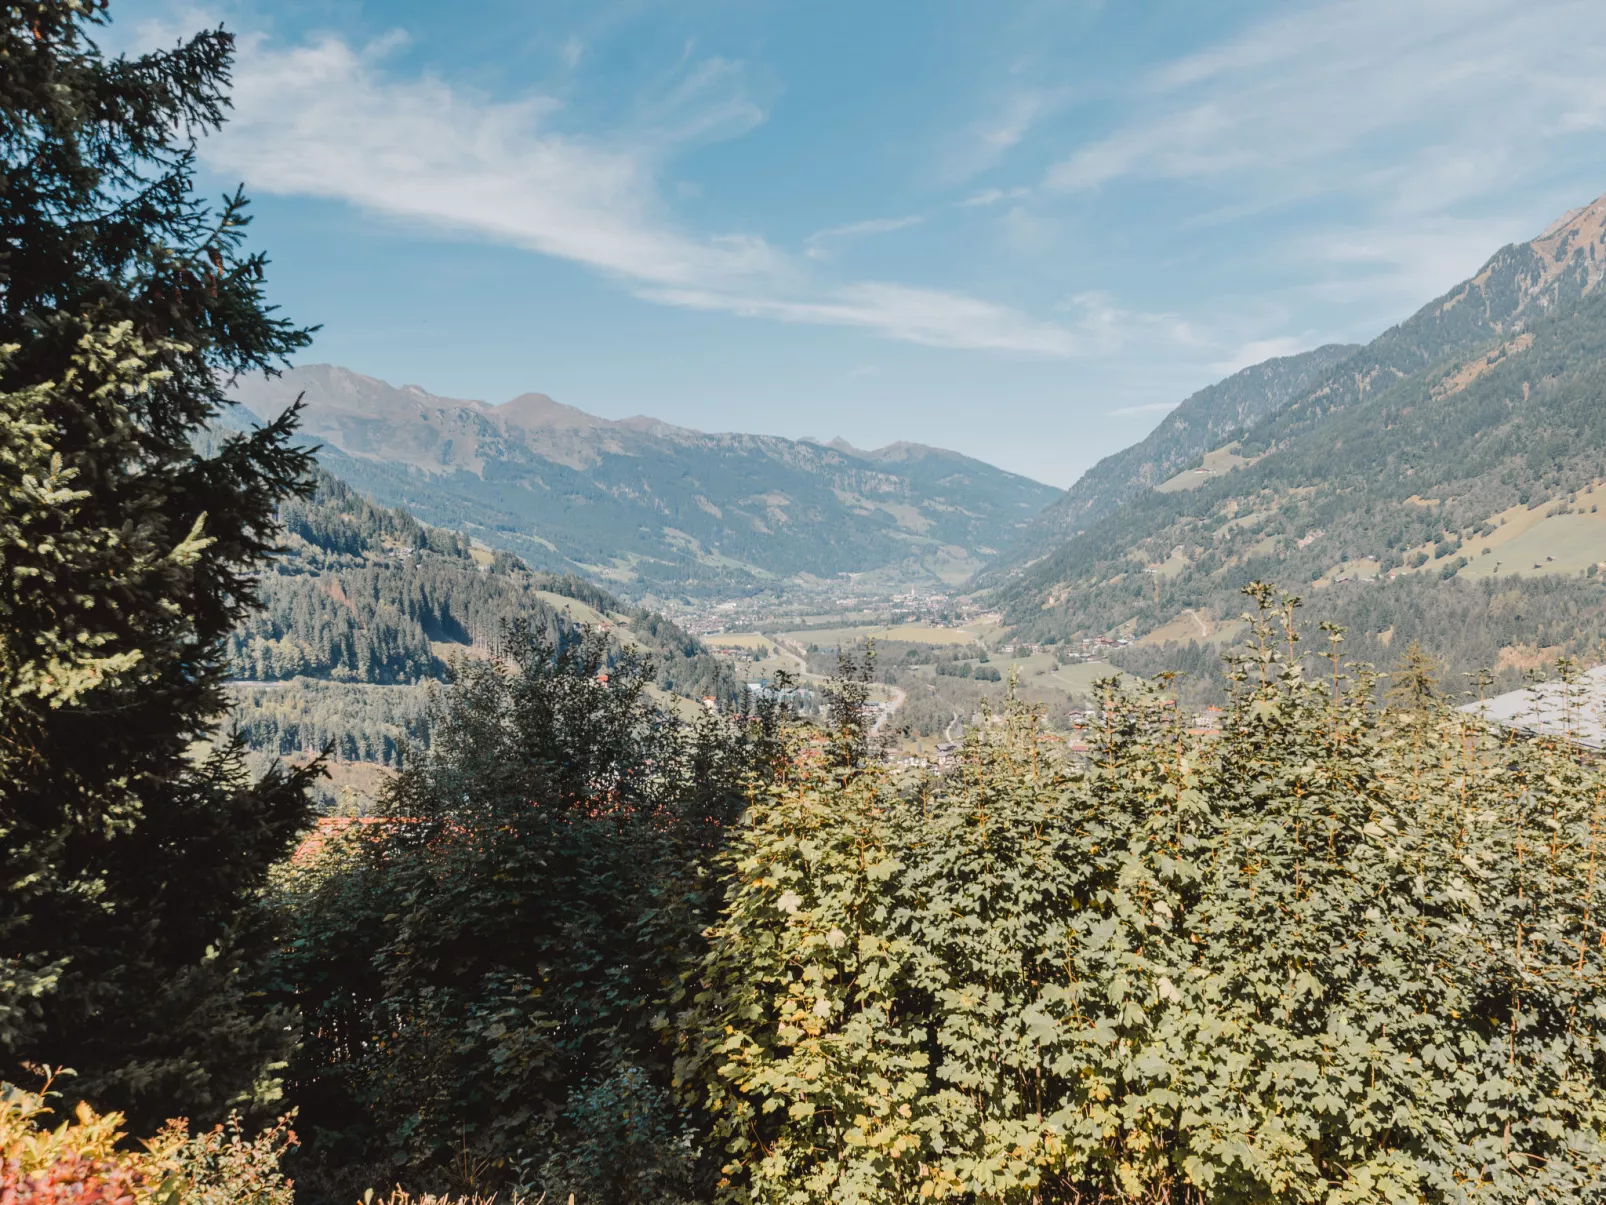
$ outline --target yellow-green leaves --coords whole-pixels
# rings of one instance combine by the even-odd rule
[[[719,1110],[715,1138],[726,1151],[724,1197],[741,1202],[1071,1201],[1310,1202],[1589,1199],[1606,1168],[1606,814],[1606,773],[1562,747],[1502,744],[1429,698],[1400,718],[1367,705],[1365,680],[1349,696],[1283,671],[1282,637],[1236,678],[1242,692],[1219,737],[1183,740],[1160,700],[1114,698],[1105,740],[1085,775],[1057,762],[1022,716],[974,736],[957,773],[912,799],[868,768],[851,777],[804,773],[753,813],[729,856],[767,881],[733,888],[699,977],[704,990],[683,1031],[688,1052],[714,1031],[740,1034],[735,1060],[683,1059],[684,1083]]]

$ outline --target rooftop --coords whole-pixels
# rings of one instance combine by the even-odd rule
[[[1551,681],[1463,706],[1460,710],[1487,720],[1492,723],[1528,734],[1561,737],[1586,748],[1606,750],[1606,665],[1582,672],[1570,685],[1559,681]]]

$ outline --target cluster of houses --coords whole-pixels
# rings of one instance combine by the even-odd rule
[[[1024,642],[1007,643],[999,646],[998,652],[1006,656],[1024,656],[1037,653],[1070,650],[1074,655],[1078,654],[1084,658],[1095,657],[1104,651],[1125,647],[1132,643],[1131,639],[1101,636],[1056,644]]]

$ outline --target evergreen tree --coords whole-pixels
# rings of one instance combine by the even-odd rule
[[[220,29],[136,59],[105,57],[90,37],[106,20],[105,0],[37,0],[0,6],[0,581],[0,1075],[27,1061],[75,1068],[74,1092],[129,1113],[137,1129],[179,1112],[209,1117],[255,1090],[281,1052],[284,1019],[261,1015],[249,981],[268,944],[249,906],[307,818],[308,772],[248,781],[236,748],[197,752],[224,710],[222,640],[252,605],[251,576],[276,538],[275,506],[305,478],[308,456],[291,446],[294,414],[202,450],[196,438],[222,403],[222,382],[239,372],[269,369],[309,339],[263,303],[263,257],[242,251],[245,200],[237,193],[214,212],[193,194],[194,139],[223,121],[233,39]]]

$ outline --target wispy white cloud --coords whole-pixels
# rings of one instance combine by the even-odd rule
[[[667,304],[801,323],[853,327],[908,342],[931,346],[1017,352],[1060,357],[1111,358],[1139,351],[1195,354],[1220,350],[1186,321],[1172,314],[1150,314],[1122,307],[1101,293],[1080,294],[1058,307],[1066,319],[1053,323],[1037,321],[1019,311],[959,293],[880,282],[862,282],[838,289],[827,299],[803,300],[691,290],[648,290],[642,295]]]
[[[821,230],[809,235],[805,242],[806,255],[816,259],[827,258],[834,247],[846,241],[895,231],[917,225],[924,221],[924,215],[915,214],[894,218],[870,219],[849,223]]]
[[[1211,369],[1224,377],[1267,360],[1292,355],[1309,350],[1321,341],[1307,334],[1300,336],[1288,336],[1250,340],[1237,346],[1229,354],[1211,364]]]
[[[1606,134],[1606,6],[1595,0],[1331,0],[1284,9],[1215,46],[1167,63],[1137,83],[1127,97],[1127,117],[1051,165],[1042,181],[1048,192],[1081,193],[1126,181],[1168,181],[1194,187],[1182,206],[1204,199],[1220,224],[1295,206],[1311,206],[1303,222],[1271,224],[1267,238],[1297,226],[1295,242],[1277,252],[1309,257],[1310,274],[1392,304],[1408,296],[1424,299],[1472,269],[1482,257],[1534,221],[1533,207],[1580,188],[1606,187],[1606,175],[1579,136]],[[1533,193],[1549,185],[1543,202]]]
[[[1590,0],[1332,0],[1254,25],[1235,39],[1163,66],[1140,85],[1134,119],[1062,159],[1048,172],[1047,183],[1063,190],[1092,188],[1124,176],[1179,180],[1251,174],[1273,202],[1314,189],[1394,189],[1402,205],[1434,207],[1484,191],[1502,179],[1505,155],[1520,151],[1522,142],[1606,124],[1606,8]],[[1375,174],[1379,159],[1399,164],[1393,173]],[[1368,163],[1357,177],[1357,154]]]
[[[378,213],[497,241],[582,264],[617,278],[636,295],[656,303],[797,322],[848,327],[923,345],[1072,356],[1092,345],[1075,330],[961,293],[872,281],[832,285],[815,282],[805,264],[752,233],[693,234],[672,219],[660,182],[667,164],[686,144],[741,134],[763,119],[741,86],[741,65],[717,59],[693,64],[624,131],[605,137],[567,131],[561,105],[546,97],[504,101],[474,95],[433,76],[402,77],[389,70],[390,41],[359,47],[329,35],[308,43],[280,48],[259,36],[241,40],[231,122],[202,148],[209,165],[264,192],[332,198]],[[919,221],[919,215],[859,222],[819,232],[810,241],[810,251],[844,239],[895,230]]]
[[[1162,346],[1199,353],[1215,346],[1213,340],[1200,332],[1192,322],[1177,314],[1142,312],[1123,306],[1108,294],[1096,291],[1087,291],[1072,296],[1060,308],[1076,315],[1074,324],[1088,342],[1107,355],[1116,355],[1136,348]]]
[[[1012,189],[990,188],[981,190],[956,203],[959,208],[976,208],[990,206],[1006,200],[1020,199],[1030,194],[1030,189],[1023,187],[1010,188]]]
[[[1032,128],[1063,105],[1066,95],[1063,90],[1017,86],[990,102],[981,116],[947,136],[939,156],[938,176],[950,184],[968,180],[998,165],[1007,154],[1023,142]]]
[[[559,105],[545,97],[498,103],[466,95],[435,77],[390,81],[382,72],[390,43],[355,49],[335,37],[278,51],[257,38],[244,40],[236,71],[232,121],[202,147],[210,166],[245,179],[255,190],[340,199],[378,212],[496,238],[542,253],[581,262],[629,279],[664,285],[734,283],[785,272],[784,259],[760,237],[738,234],[699,238],[678,232],[657,211],[654,154],[642,146],[614,145],[561,133],[552,126]]]
[[[854,327],[909,342],[933,346],[1033,353],[1056,357],[1090,353],[1092,344],[1065,326],[1038,322],[1015,310],[961,294],[881,282],[864,282],[837,289],[831,297],[817,300],[799,300],[761,296],[742,296],[698,290],[651,289],[642,294],[650,299],[681,306],[810,324]]]

